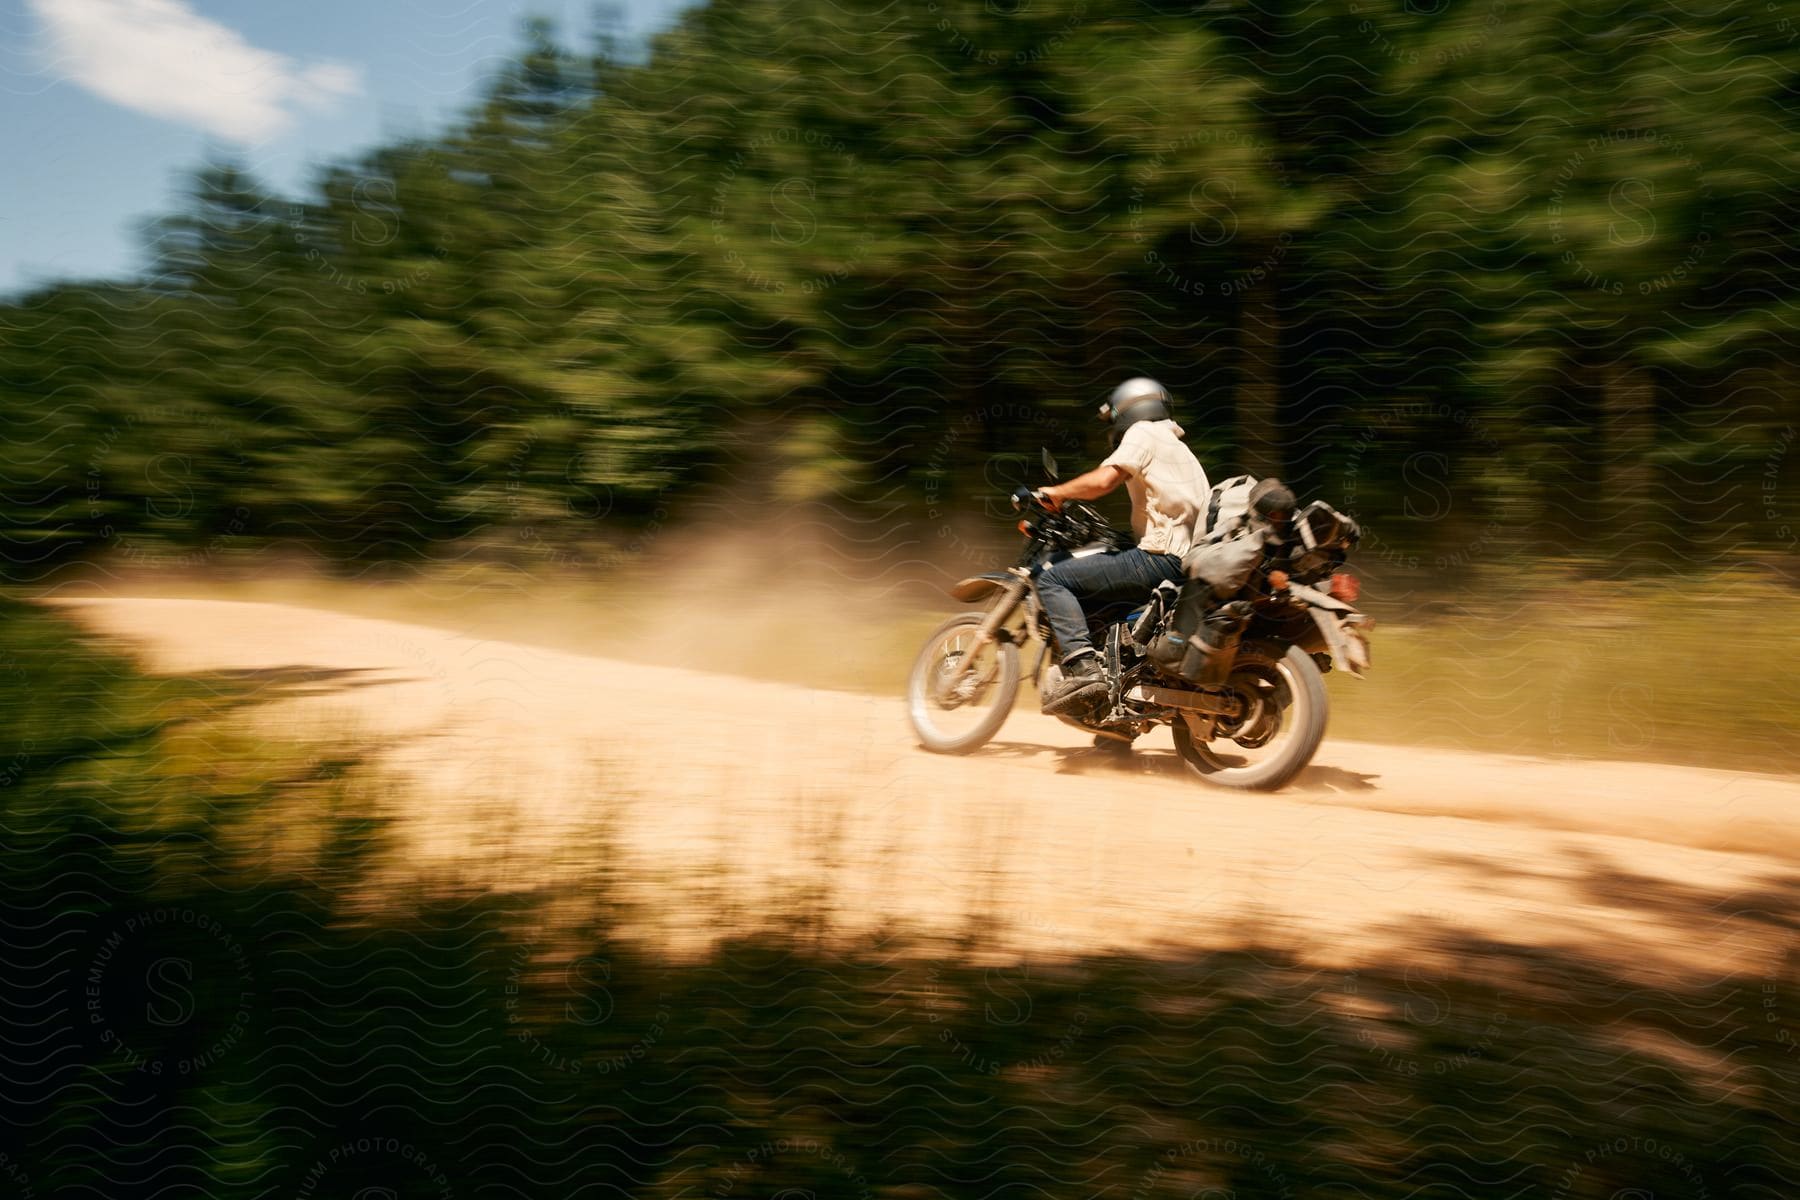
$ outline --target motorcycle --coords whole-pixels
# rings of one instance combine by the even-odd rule
[[[1200,683],[1165,666],[1166,657],[1151,652],[1170,631],[1180,585],[1163,582],[1144,601],[1086,606],[1092,642],[1101,654],[1109,691],[1090,714],[1057,718],[1094,734],[1097,746],[1125,747],[1160,725],[1170,726],[1177,754],[1193,775],[1212,784],[1247,790],[1276,790],[1308,765],[1323,738],[1329,709],[1322,674],[1336,668],[1361,678],[1370,664],[1368,637],[1373,622],[1353,605],[1359,589],[1355,577],[1338,570],[1356,537],[1354,524],[1320,503],[1294,514],[1293,526],[1310,535],[1261,561],[1232,605],[1238,632],[1208,665]],[[1070,502],[1055,511],[1024,488],[1012,496],[1026,544],[1014,566],[962,579],[949,592],[959,602],[985,605],[985,610],[952,616],[929,635],[909,675],[907,694],[910,722],[925,750],[964,755],[988,743],[1011,713],[1021,681],[1021,653],[1037,646],[1030,673],[1043,700],[1062,680],[1055,640],[1036,589],[1040,570],[1063,559],[1130,547],[1131,541],[1088,505]],[[1042,463],[1050,479],[1058,478],[1055,460],[1045,450]]]

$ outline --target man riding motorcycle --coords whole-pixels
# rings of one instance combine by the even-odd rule
[[[1183,578],[1182,557],[1191,549],[1205,516],[1210,492],[1203,467],[1182,440],[1185,432],[1169,415],[1170,395],[1157,381],[1139,376],[1118,385],[1099,412],[1109,424],[1113,452],[1094,470],[1066,482],[1039,489],[1037,497],[1054,510],[1067,501],[1097,499],[1127,484],[1132,506],[1131,527],[1138,544],[1133,548],[1067,558],[1044,569],[1037,579],[1038,593],[1062,654],[1062,683],[1044,699],[1045,713],[1078,715],[1106,693],[1107,683],[1088,632],[1083,602],[1141,598],[1161,583]]]

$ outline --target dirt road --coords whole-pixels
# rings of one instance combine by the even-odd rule
[[[1276,796],[1236,794],[1190,783],[1161,732],[1125,764],[1096,756],[1079,731],[1021,709],[986,750],[963,759],[928,755],[913,744],[899,699],[816,691],[461,637],[454,632],[275,604],[113,598],[63,601],[90,628],[127,640],[155,672],[258,671],[286,693],[257,718],[300,736],[392,738],[394,764],[413,778],[403,826],[417,861],[484,859],[527,881],[613,871],[645,905],[644,920],[682,938],[778,916],[795,894],[825,895],[846,931],[900,924],[953,929],[979,918],[1025,952],[1237,941],[1250,920],[1264,935],[1331,963],[1390,938],[1429,942],[1438,927],[1512,942],[1583,947],[1634,967],[1718,973],[1766,962],[1788,935],[1770,923],[1757,898],[1795,877],[1800,851],[1800,782],[1666,765],[1551,761],[1328,740],[1300,782]],[[1333,703],[1354,704],[1354,680],[1332,680]]]

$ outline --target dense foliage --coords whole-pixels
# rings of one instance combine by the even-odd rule
[[[1556,548],[1689,563],[1800,544],[1792,247],[1800,175],[1799,4],[1605,6],[1582,0],[1327,0],[1304,4],[947,0],[712,0],[638,54],[569,52],[541,25],[467,118],[429,142],[392,145],[323,171],[307,199],[274,196],[229,161],[200,171],[187,209],[156,224],[140,280],[56,285],[0,308],[0,391],[10,416],[0,509],[9,560],[31,573],[66,553],[189,554],[286,538],[359,559],[403,558],[448,543],[556,554],[595,548],[667,519],[698,484],[735,482],[792,502],[833,502],[888,531],[997,493],[1042,443],[1074,461],[1098,452],[1092,405],[1123,374],[1156,373],[1185,400],[1181,415],[1213,473],[1275,470],[1360,512],[1377,553],[1452,565]]]

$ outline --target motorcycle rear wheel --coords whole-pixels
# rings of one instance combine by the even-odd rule
[[[978,645],[975,639],[986,614],[970,611],[947,620],[928,636],[911,670],[907,691],[908,714],[913,729],[923,748],[939,754],[966,754],[989,742],[1010,713],[1020,684],[1019,648],[1010,641],[992,641]],[[975,654],[976,683],[958,679],[962,660]],[[949,716],[957,711],[966,714],[963,721]]]
[[[1253,713],[1240,724],[1237,738],[1223,730],[1210,742],[1198,742],[1183,719],[1172,725],[1176,752],[1192,773],[1207,783],[1243,790],[1273,791],[1287,785],[1309,762],[1322,741],[1328,714],[1328,700],[1321,674],[1310,655],[1297,647],[1282,648],[1264,643],[1250,643],[1241,647],[1227,684],[1245,698]]]

